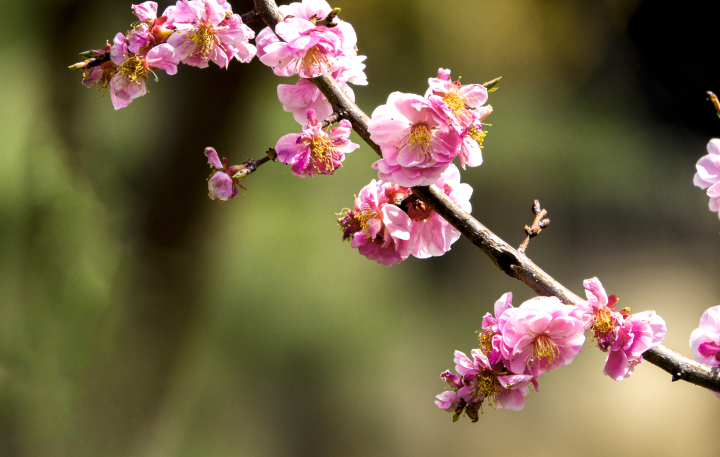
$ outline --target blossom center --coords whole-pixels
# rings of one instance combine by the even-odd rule
[[[141,79],[145,77],[147,69],[146,63],[144,59],[137,55],[135,55],[129,58],[118,67],[118,71],[122,74],[125,81],[123,85],[135,83],[135,84],[140,85],[141,83]]]
[[[361,228],[366,234],[366,238],[370,239],[371,237],[369,227],[369,221],[378,217],[378,213],[376,211],[368,210],[364,210],[355,215],[355,218],[358,222]]]
[[[493,338],[495,334],[492,330],[487,330],[479,335],[479,341],[481,350],[487,355],[492,353],[493,348],[492,345]]]
[[[406,139],[408,145],[412,154],[416,149],[419,149],[419,154],[423,155],[431,152],[431,148],[433,136],[433,129],[424,122],[423,122],[412,125]]]
[[[337,154],[332,142],[325,136],[312,136],[306,143],[310,148],[314,168],[321,172],[325,171],[331,173],[336,169],[334,164]],[[318,167],[318,164],[322,164],[323,171]]]
[[[496,375],[492,371],[482,370],[478,374],[474,390],[474,394],[481,399],[487,399],[489,405],[494,407],[495,400],[495,396],[498,392],[498,384]]]
[[[465,99],[455,90],[450,90],[442,99],[458,118],[464,117],[468,114],[468,110],[466,107]]]
[[[307,50],[305,54],[302,58],[298,63],[299,67],[303,69],[305,73],[312,73],[312,69],[320,69],[323,65],[329,68],[330,64],[326,56],[323,52],[319,50],[317,46],[314,46]]]
[[[482,144],[486,134],[483,130],[475,125],[471,125],[468,130],[468,136],[473,140],[477,142],[480,148],[483,148]]]
[[[611,312],[608,308],[604,308],[599,311],[593,315],[593,326],[596,334],[605,334],[614,327],[615,320]]]
[[[215,29],[213,25],[201,23],[196,30],[191,33],[188,39],[189,43],[194,44],[196,50],[192,53],[203,59],[207,59],[210,53],[215,46]]]
[[[560,355],[559,347],[545,334],[541,334],[536,337],[533,343],[532,360],[536,359],[547,362],[549,364],[553,364]]]

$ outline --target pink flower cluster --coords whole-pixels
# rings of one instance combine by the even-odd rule
[[[301,134],[288,134],[280,138],[276,145],[277,158],[282,162],[291,165],[291,171],[293,175],[301,177],[313,177],[315,173],[332,175],[335,170],[342,165],[346,153],[350,153],[360,146],[348,140],[352,129],[350,122],[346,120],[341,120],[338,127],[334,127],[327,132],[323,129],[315,114],[314,110],[308,109],[307,114],[308,123]]]
[[[347,22],[338,20],[333,9],[325,0],[303,0],[302,2],[279,6],[279,10],[285,17],[284,21],[278,24],[273,32],[268,26],[259,33],[256,42],[258,46],[257,54],[260,61],[271,67],[277,76],[290,76],[297,75],[301,77],[294,85],[282,84],[278,86],[277,93],[285,111],[293,113],[297,123],[304,124],[307,110],[313,108],[318,118],[323,119],[332,114],[332,107],[325,97],[313,83],[307,80],[323,74],[332,76],[354,102],[354,93],[348,83],[366,85],[367,80],[363,70],[365,57],[357,54],[357,38],[353,27]]]
[[[111,44],[105,50],[91,51],[93,57],[83,66],[79,64],[70,68],[87,68],[84,74],[83,84],[89,87],[96,87],[102,91],[109,91],[113,105],[117,109],[128,106],[133,99],[147,94],[146,83],[149,73],[153,73],[157,81],[156,70],[161,69],[171,76],[175,74],[179,63],[204,68],[212,61],[222,68],[226,68],[233,58],[248,63],[254,56],[257,49],[248,41],[254,37],[254,32],[243,23],[239,15],[233,14],[230,4],[224,0],[179,0],[174,6],[170,6],[157,18],[157,3],[148,1],[132,7],[139,20],[127,34],[118,33]]]
[[[440,69],[438,78],[429,78],[429,88],[425,96],[395,92],[390,95],[386,104],[375,109],[368,129],[372,140],[380,146],[383,158],[372,165],[378,172],[379,179],[395,182],[406,187],[423,186],[433,184],[454,159],[459,156],[461,166],[479,166],[482,162],[481,148],[485,134],[481,123],[492,111],[491,106],[485,106],[489,92],[483,85],[475,84],[464,86],[450,79],[450,70]]]
[[[583,282],[588,300],[577,307],[581,318],[585,323],[587,329],[591,330],[599,348],[608,354],[603,372],[612,379],[619,381],[633,374],[634,368],[643,361],[642,355],[645,351],[657,347],[665,338],[667,331],[665,321],[653,311],[646,311],[632,315],[628,315],[628,310],[615,311],[615,306],[618,300],[614,295],[608,296],[598,278],[591,278]]]
[[[574,316],[574,307],[562,304],[556,297],[537,297],[523,303],[517,308],[512,307],[512,293],[506,293],[495,303],[494,314],[487,313],[483,319],[483,331],[480,335],[480,348],[471,351],[472,360],[459,350],[455,352],[456,370],[459,376],[453,375],[446,371],[440,375],[450,389],[437,396],[436,404],[441,408],[454,413],[455,421],[464,411],[473,422],[478,420],[478,411],[485,400],[491,406],[519,411],[523,409],[531,385],[538,391],[537,378],[550,370],[569,364],[580,351],[585,340],[583,321]]]
[[[705,311],[701,317],[699,327],[692,332],[690,339],[690,347],[696,361],[715,367],[720,366],[720,306],[715,306]],[[711,391],[712,394],[720,399],[720,394]]]
[[[696,164],[697,173],[694,176],[694,185],[703,189],[707,189],[707,194],[710,198],[709,207],[712,212],[719,212],[720,208],[720,139],[713,139],[707,144],[708,155],[703,156]]]
[[[352,247],[358,249],[359,253],[388,267],[403,261],[411,255],[420,258],[443,255],[460,236],[459,232],[437,213],[412,195],[412,189],[393,183],[373,180],[369,185],[365,186],[355,200],[354,208],[346,211],[337,222],[344,233],[343,240],[350,240]],[[469,200],[473,190],[469,185],[460,183],[460,172],[454,165],[449,165],[434,184],[445,192],[447,196],[466,211],[470,213],[471,207]]]
[[[492,406],[515,410],[523,409],[530,384],[538,389],[537,378],[551,370],[570,364],[581,350],[585,340],[584,331],[589,328],[600,349],[608,353],[604,372],[614,380],[620,380],[632,374],[635,366],[642,362],[642,353],[660,344],[666,335],[665,322],[652,310],[630,316],[626,310],[615,312],[616,296],[608,296],[597,277],[584,281],[588,300],[576,306],[564,305],[556,297],[537,297],[525,302],[517,308],[512,307],[512,293],[506,293],[494,304],[494,314],[488,313],[483,317],[478,349],[471,350],[471,359],[461,352],[455,351],[456,376],[447,371],[440,375],[450,389],[437,396],[436,404],[442,409],[453,412],[455,421],[464,412],[474,422],[478,420],[478,412],[485,399]],[[715,366],[720,362],[716,356],[720,353],[720,307],[716,307],[713,325],[707,325],[711,319],[703,316],[706,325],[695,331],[691,344],[715,358]]]

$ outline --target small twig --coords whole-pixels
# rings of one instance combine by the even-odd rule
[[[248,174],[249,174],[257,170],[258,167],[270,161],[276,161],[277,154],[274,148],[271,148],[266,152],[267,156],[256,160],[250,159],[244,164],[244,168],[249,170]]]
[[[349,116],[347,110],[342,110],[335,111],[322,122],[322,127],[325,128],[343,119],[347,119]]]
[[[246,23],[252,22],[261,18],[260,14],[257,9],[254,9],[249,12],[245,13],[240,16],[243,24],[248,24]]]
[[[545,218],[547,211],[541,208],[540,202],[538,200],[534,200],[532,210],[535,215],[535,219],[532,226],[525,226],[524,229],[527,236],[518,249],[518,253],[524,254],[528,246],[530,239],[536,236],[545,228],[549,225],[550,219]]]
[[[712,92],[711,91],[707,91],[708,99],[713,105],[715,109],[718,116],[719,118],[720,116],[720,101],[716,95]]]

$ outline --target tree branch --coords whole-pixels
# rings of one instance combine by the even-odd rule
[[[449,222],[492,260],[496,266],[510,276],[520,280],[540,295],[556,297],[566,304],[575,305],[585,301],[579,297],[546,273],[523,254],[519,252],[485,227],[469,214],[464,211],[435,186],[413,187],[413,193]],[[716,392],[720,392],[720,366],[716,369],[689,359],[660,344],[657,348],[646,351],[643,355],[644,359],[673,375],[672,381],[681,379]],[[371,140],[368,130],[369,118],[345,93],[332,77],[325,75],[310,79],[328,99],[334,111],[347,111],[346,117],[352,124],[353,128],[370,147],[382,158],[382,153],[379,146]],[[275,26],[284,19],[273,0],[255,0],[256,9],[265,23],[274,30]]]

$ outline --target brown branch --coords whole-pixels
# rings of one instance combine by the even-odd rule
[[[517,251],[463,210],[435,186],[413,188],[414,195],[430,206],[486,254],[503,271],[510,276],[520,280],[540,295],[558,297],[564,304],[577,305],[584,301],[546,273],[522,253]],[[720,381],[718,371],[706,365],[695,362],[661,345],[644,353],[644,359],[673,375],[673,380],[681,379],[720,393]],[[311,79],[330,102],[334,111],[346,111],[353,128],[378,155],[382,156],[380,147],[371,140],[368,130],[369,118],[345,93],[333,78],[325,75]],[[256,7],[265,23],[273,29],[283,18],[273,0],[255,0]]]

